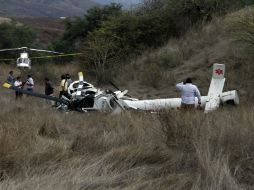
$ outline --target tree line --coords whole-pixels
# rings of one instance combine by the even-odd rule
[[[177,38],[183,35],[191,27],[200,23],[209,22],[215,16],[222,15],[249,5],[253,4],[254,0],[144,0],[143,4],[136,7],[130,10],[126,10],[119,4],[113,3],[109,5],[91,8],[83,17],[70,18],[65,20],[65,31],[62,37],[51,44],[50,48],[56,51],[65,52],[81,52],[83,53],[79,60],[84,67],[88,67],[94,71],[98,79],[103,81],[105,72],[110,72],[113,67],[118,67],[127,60],[139,55],[147,49],[156,48],[165,44],[172,37]],[[30,29],[24,26],[18,26],[14,24],[2,24],[0,27],[0,48],[9,47],[30,46],[36,37],[35,33]]]
[[[177,38],[185,34],[187,30],[197,24],[210,21],[215,16],[219,16],[246,6],[253,4],[254,0],[144,0],[144,4],[130,10],[124,10],[120,4],[113,3],[102,7],[95,7],[89,10],[84,16],[66,20],[65,24],[66,28],[65,32],[62,38],[52,44],[53,49],[57,51],[64,51],[68,52],[75,51],[82,52],[83,54],[80,59],[83,66],[94,70],[98,80],[104,81],[105,72],[111,72],[113,67],[119,67],[123,62],[141,54],[145,50],[161,46],[167,42],[169,38]]]

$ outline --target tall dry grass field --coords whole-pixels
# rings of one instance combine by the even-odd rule
[[[62,113],[53,109],[42,100],[25,96],[21,101],[14,101],[14,94],[1,88],[0,133],[0,189],[7,190],[22,189],[53,190],[109,189],[167,189],[178,190],[195,189],[199,190],[209,189],[213,190],[218,189],[254,189],[254,183],[254,116],[253,107],[223,108],[211,114],[206,115],[199,111],[195,112],[189,112],[171,111],[166,113],[156,114],[137,112],[127,112],[114,116],[98,113],[83,114],[77,113]]]
[[[21,101],[14,101],[14,93],[0,88],[0,189],[7,190],[49,190],[122,189],[127,190],[131,189],[203,190],[254,190],[254,108],[251,104],[253,100],[253,65],[233,43],[229,34],[228,25],[220,20],[214,20],[211,24],[198,31],[193,30],[182,39],[170,41],[170,45],[147,57],[143,57],[130,67],[127,74],[122,76],[118,83],[130,90],[134,90],[130,94],[157,97],[175,97],[170,95],[176,95],[174,84],[189,75],[195,79],[203,94],[207,94],[210,77],[211,66],[214,62],[225,63],[227,68],[227,79],[225,90],[240,89],[241,99],[240,107],[224,107],[213,113],[205,114],[201,111],[191,112],[170,111],[166,113],[154,114],[128,111],[116,116],[99,113],[82,114],[73,112],[66,114],[53,109],[43,100],[25,96]],[[37,65],[33,71],[36,83],[41,85],[46,74],[58,85],[59,75],[68,72],[75,76],[79,68],[72,65],[43,67]],[[157,71],[153,61],[158,59],[161,66],[171,68],[159,76],[163,84],[158,86],[154,82],[154,87],[142,85],[144,77],[150,77],[149,71]],[[13,69],[17,73],[21,74],[14,66],[6,65],[1,65],[0,74],[0,82],[4,81],[9,70]],[[143,68],[145,72],[133,72],[138,68]],[[42,85],[36,89],[42,92]],[[245,96],[245,103],[241,103]]]

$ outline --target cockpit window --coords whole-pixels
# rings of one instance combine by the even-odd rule
[[[23,63],[28,64],[30,63],[30,60],[27,58],[18,58],[17,63],[19,64]]]

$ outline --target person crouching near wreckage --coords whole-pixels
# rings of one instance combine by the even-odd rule
[[[178,83],[176,86],[177,90],[179,90],[181,93],[181,108],[184,109],[194,109],[195,107],[195,97],[199,98],[198,99],[198,104],[200,108],[201,102],[201,97],[200,92],[197,87],[197,86],[192,84],[192,82],[191,78],[187,78],[185,82]]]

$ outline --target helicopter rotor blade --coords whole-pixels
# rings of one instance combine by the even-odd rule
[[[64,54],[62,53],[53,51],[45,50],[37,49],[29,48],[30,51],[45,52],[57,54]]]
[[[1,49],[0,52],[9,51],[21,50],[25,48],[11,48],[9,49]]]

